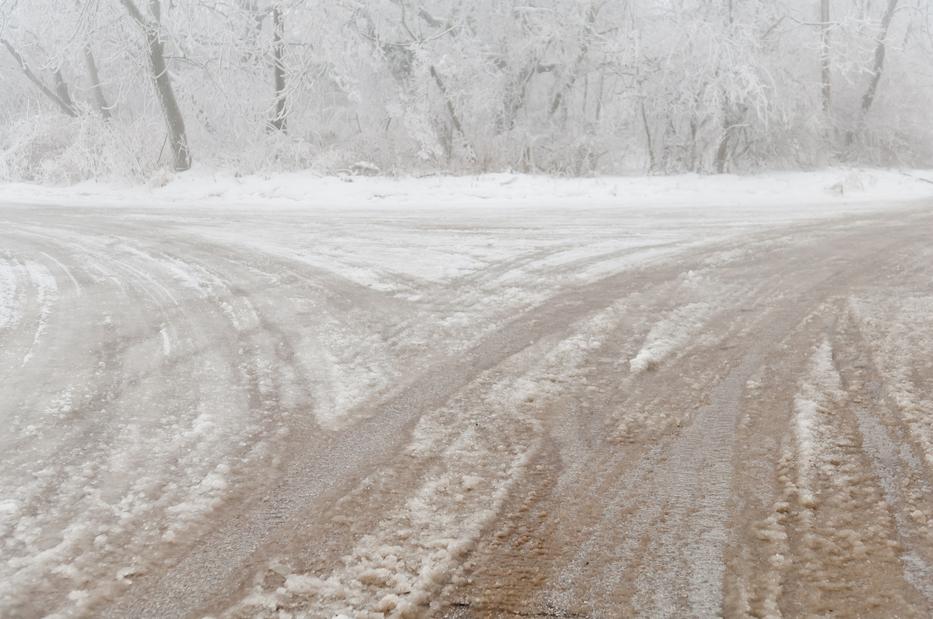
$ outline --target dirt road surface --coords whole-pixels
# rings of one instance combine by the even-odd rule
[[[866,205],[829,212],[802,206],[764,213],[741,209],[587,210],[285,210],[0,206],[0,617],[621,617],[932,616],[933,606],[933,208],[927,203]]]

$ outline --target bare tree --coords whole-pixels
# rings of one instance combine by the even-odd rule
[[[874,102],[882,75],[886,56],[887,46],[887,38],[888,32],[899,2],[899,0],[888,0],[888,4],[882,18],[881,25],[876,41],[876,45],[873,63],[869,85],[862,100],[861,110],[863,117],[868,113]]]
[[[287,131],[287,110],[286,77],[284,62],[285,50],[285,24],[281,6],[277,1],[271,8],[273,43],[272,47],[275,102],[274,113],[270,123],[271,127],[283,133]]]
[[[822,92],[821,90],[823,110],[828,115],[831,110],[832,92],[831,69],[831,25],[830,0],[821,0],[820,11],[820,31],[821,35],[820,50],[821,78]]]
[[[69,94],[61,72],[57,68],[54,74],[56,81],[54,90],[48,87],[36,74],[31,68],[25,59],[8,40],[0,38],[0,42],[7,50],[19,66],[28,80],[32,83],[65,114],[71,117],[78,117],[77,109]]]
[[[52,138],[63,148],[31,150],[72,168],[69,178],[100,173],[147,174],[160,160],[152,156],[166,137],[163,164],[187,169],[195,129],[201,137],[197,157],[248,172],[270,164],[270,149],[282,146],[264,134],[291,134],[288,151],[277,151],[274,165],[289,168],[319,163],[323,169],[340,169],[348,159],[402,172],[434,166],[448,171],[519,169],[564,174],[623,172],[641,160],[653,173],[747,171],[757,168],[820,165],[837,154],[877,163],[898,160],[924,166],[933,158],[933,124],[926,121],[933,94],[930,0],[697,0],[673,2],[612,2],[605,0],[409,0],[313,2],[273,0],[0,0],[0,131],[17,145]],[[104,143],[115,151],[85,166],[61,152],[98,152]],[[99,123],[88,122],[75,132],[68,119],[88,112],[110,120],[103,137]]]
[[[91,89],[94,95],[99,112],[104,119],[109,119],[111,116],[111,109],[108,103],[104,92],[97,65],[90,43],[87,43],[84,47],[84,56],[85,64],[91,84]]]
[[[145,35],[153,84],[166,121],[169,142],[173,153],[174,168],[178,171],[188,170],[191,166],[191,156],[183,117],[175,96],[165,59],[163,42],[161,36],[161,8],[159,0],[149,0],[149,10],[152,17],[145,17],[132,0],[120,0],[123,5]]]

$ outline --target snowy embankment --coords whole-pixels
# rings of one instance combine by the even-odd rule
[[[376,208],[499,207],[564,208],[576,206],[595,207],[739,207],[852,205],[883,200],[910,200],[933,196],[933,171],[840,168],[814,172],[789,172],[743,176],[727,175],[709,176],[691,175],[644,177],[561,178],[508,174],[491,174],[482,176],[399,178],[352,176],[323,177],[302,173],[286,173],[268,176],[238,176],[201,169],[149,186],[133,186],[93,181],[66,187],[49,187],[14,183],[0,184],[0,202],[34,204],[60,204],[94,206],[252,206],[336,208]]]

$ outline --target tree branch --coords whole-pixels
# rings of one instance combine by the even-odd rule
[[[76,108],[70,100],[65,100],[42,82],[31,69],[25,60],[12,45],[5,39],[0,39],[0,43],[5,47],[20,67],[27,78],[48,98],[52,101],[60,108],[62,112],[71,117],[77,117],[78,113]]]

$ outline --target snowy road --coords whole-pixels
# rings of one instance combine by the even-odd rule
[[[0,206],[0,617],[145,617],[364,616],[533,617],[861,615],[922,617],[933,612],[933,211],[918,202],[820,210],[802,205],[780,209],[357,209],[337,210]]]

